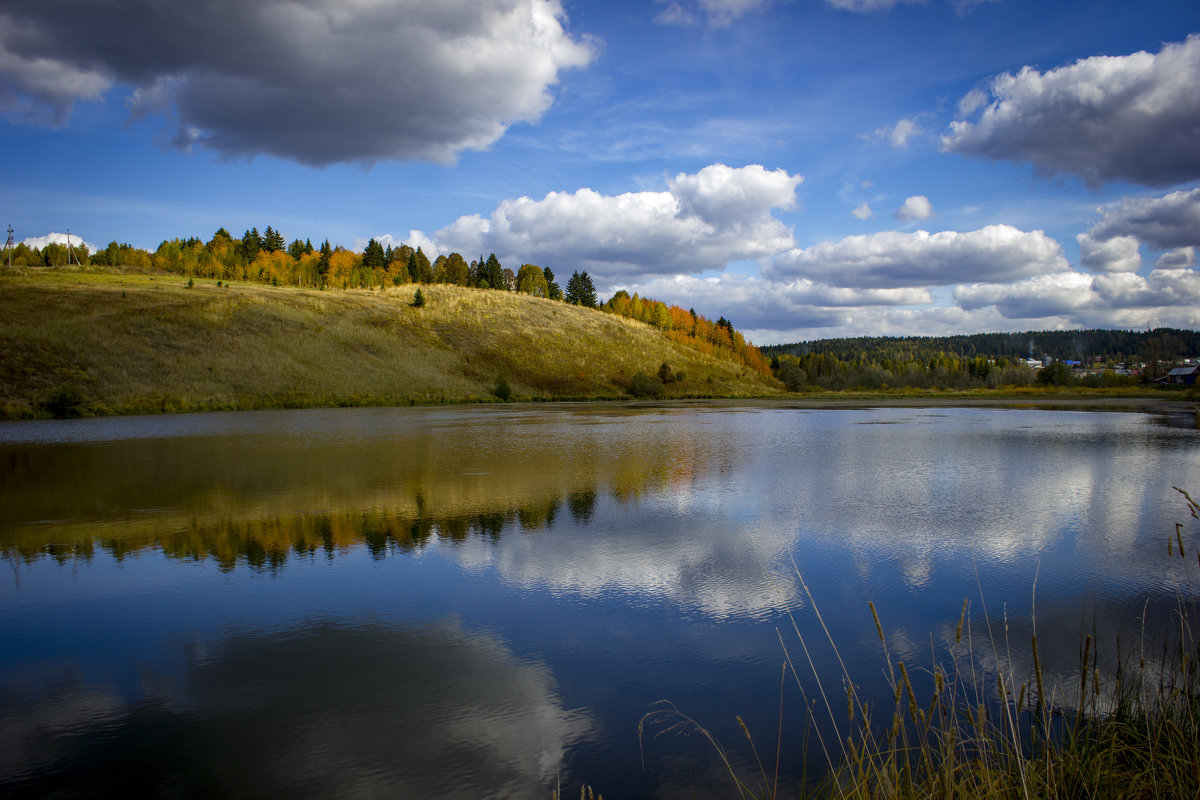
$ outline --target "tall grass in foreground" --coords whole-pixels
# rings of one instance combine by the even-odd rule
[[[841,688],[835,693],[817,671],[799,626],[792,620],[799,651],[784,641],[784,677],[794,680],[804,694],[808,716],[806,739],[811,736],[825,760],[824,776],[814,783],[784,789],[779,782],[780,740],[771,743],[775,760],[766,759],[740,717],[737,721],[751,751],[754,768],[748,775],[709,731],[671,705],[664,703],[644,716],[639,731],[699,733],[716,750],[739,798],[797,796],[853,800],[883,798],[1200,798],[1200,646],[1197,639],[1197,603],[1191,571],[1200,554],[1184,544],[1183,525],[1178,524],[1167,549],[1182,580],[1167,637],[1155,644],[1153,656],[1145,648],[1118,658],[1115,674],[1103,674],[1095,635],[1086,633],[1081,643],[1077,673],[1064,680],[1048,677],[1039,648],[1035,608],[1028,660],[1016,657],[1006,617],[999,626],[988,621],[977,642],[965,600],[953,640],[945,642],[946,658],[914,682],[913,666],[892,658],[875,606],[870,603],[893,704],[882,712],[861,698],[839,653]],[[825,638],[838,649],[802,576],[800,580]],[[800,674],[805,665],[816,680],[815,697],[808,696]],[[1200,519],[1200,504],[1178,487],[1191,517]],[[980,668],[981,649],[995,659],[995,669]]]

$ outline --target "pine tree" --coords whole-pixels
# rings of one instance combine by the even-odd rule
[[[555,277],[553,271],[549,268],[543,268],[543,271],[547,286],[547,292],[546,296],[551,299],[558,300],[563,300],[563,293],[561,288],[555,281]]]
[[[504,288],[505,284],[502,265],[494,253],[491,253],[481,270],[483,280],[486,280],[489,288],[497,289]]]
[[[285,249],[285,242],[281,233],[268,226],[262,237],[260,245],[261,249],[269,253],[276,252]]]
[[[320,278],[320,284],[324,285],[330,266],[332,254],[332,249],[327,238],[321,246],[317,266],[317,271]]]
[[[413,280],[423,283],[432,283],[433,277],[432,266],[428,258],[423,252],[420,246],[413,253],[413,264],[415,262],[416,276]]]
[[[240,243],[240,254],[247,263],[253,262],[262,246],[261,239],[256,228],[252,228],[244,233]]]
[[[377,269],[382,270],[386,268],[386,256],[383,248],[373,237],[368,243],[363,252],[362,267],[371,270]]]

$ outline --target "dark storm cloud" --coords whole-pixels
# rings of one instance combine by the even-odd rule
[[[116,86],[131,88],[129,105],[133,115],[162,114],[174,118],[176,145],[209,147],[226,156],[274,155],[312,165],[404,159],[450,162],[463,150],[487,148],[514,122],[537,120],[551,102],[550,90],[564,69],[587,65],[594,54],[589,43],[570,37],[559,0],[415,0],[339,2],[335,0],[195,0],[188,2],[137,0],[105,5],[87,0],[40,0],[10,4],[0,14],[0,95],[0,105],[10,116],[63,123],[75,101],[99,99]]]

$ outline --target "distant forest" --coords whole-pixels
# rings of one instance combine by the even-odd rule
[[[1019,358],[1060,361],[1093,361],[1098,358],[1105,363],[1153,360],[1167,360],[1200,354],[1200,332],[1169,328],[1160,328],[1150,331],[1113,330],[1103,329],[1041,331],[1011,333],[986,333],[940,337],[863,337],[827,339],[760,347],[760,351],[769,358],[786,354],[798,356],[808,353],[821,353],[835,356],[842,360],[879,360],[918,352],[950,354],[963,358],[987,357],[1012,359]]]
[[[1105,330],[1035,331],[931,337],[867,337],[828,339],[760,347],[760,352],[770,360],[775,375],[792,391],[857,389],[874,390],[899,387],[962,389],[1033,385],[1080,386],[1116,388],[1162,377],[1178,359],[1200,355],[1200,332],[1160,327],[1151,331]],[[1026,359],[1051,362],[1047,368],[1035,369],[1026,364]],[[1073,370],[1066,362],[1078,362],[1088,370]]]

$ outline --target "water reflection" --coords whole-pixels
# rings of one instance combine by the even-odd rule
[[[173,794],[252,797],[390,796],[395,797],[548,797],[567,749],[593,730],[587,714],[564,709],[547,666],[515,657],[498,637],[449,625],[407,629],[381,623],[349,624],[329,620],[266,633],[247,632],[181,645],[183,668],[174,674],[143,674],[141,692],[133,697],[69,666],[10,677],[0,687],[0,791],[7,796],[169,796]]]
[[[14,573],[0,590],[0,619],[15,646],[0,661],[0,729],[10,783],[75,771],[137,793],[136,778],[102,772],[108,760],[130,769],[156,739],[171,739],[166,760],[144,777],[151,790],[216,781],[222,759],[257,792],[332,779],[367,790],[375,779],[413,794],[440,795],[485,785],[538,795],[550,769],[586,779],[611,796],[695,794],[714,762],[693,752],[663,752],[645,776],[633,731],[649,704],[667,696],[730,742],[740,740],[735,714],[759,730],[775,730],[782,631],[806,636],[818,676],[840,676],[843,658],[867,697],[890,698],[867,600],[878,606],[893,657],[927,663],[952,636],[962,598],[972,598],[967,624],[1009,631],[1016,667],[1024,671],[1035,578],[1046,668],[1068,685],[1080,626],[1135,626],[1140,612],[1192,587],[1164,569],[1165,539],[1183,521],[1191,552],[1200,535],[1171,488],[1200,476],[1200,432],[1158,425],[1148,416],[1000,410],[633,409],[556,407],[545,409],[353,409],[280,413],[152,420],[145,432],[129,421],[60,427],[41,439],[0,426],[0,549]],[[362,728],[384,739],[414,736],[421,718],[428,739],[407,747],[441,774],[416,788],[394,782],[418,767],[393,761]],[[973,663],[980,676],[993,675],[1001,660],[980,640]],[[150,652],[163,640],[190,642],[173,664]],[[840,658],[825,641],[800,574],[836,639]],[[789,711],[784,741],[802,741],[803,716]],[[1095,624],[1079,615],[1086,598],[1097,608]],[[256,767],[252,731],[266,745]],[[298,666],[312,661],[320,681]]]

